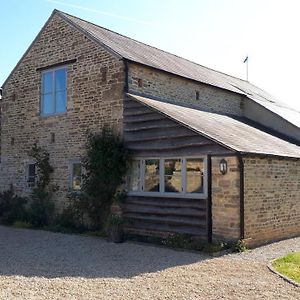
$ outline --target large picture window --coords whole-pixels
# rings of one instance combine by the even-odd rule
[[[67,72],[66,68],[62,68],[58,69],[46,71],[42,73],[42,83],[41,106],[41,114],[45,116],[57,114],[66,112],[67,100]]]
[[[128,176],[127,185],[129,194],[159,196],[182,197],[205,197],[207,189],[206,186],[206,157],[181,157],[179,158],[142,158],[132,160],[131,167]]]

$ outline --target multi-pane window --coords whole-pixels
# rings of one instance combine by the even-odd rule
[[[71,182],[71,186],[72,190],[77,191],[81,190],[82,178],[82,167],[81,163],[73,163],[72,165]]]
[[[154,195],[169,195],[187,197],[200,196],[204,196],[207,190],[205,186],[206,178],[206,158],[187,158],[183,157],[181,158],[159,158],[151,159],[146,158],[133,160],[131,166],[128,176],[128,187],[129,193],[142,193]]]
[[[27,169],[27,182],[29,187],[33,187],[35,185],[36,181],[36,175],[37,177],[36,170],[36,164],[32,163],[30,164],[28,164]]]
[[[49,115],[57,114],[66,112],[67,100],[67,69],[65,68],[58,69],[46,71],[42,73],[42,84],[41,107],[41,114],[46,116]]]

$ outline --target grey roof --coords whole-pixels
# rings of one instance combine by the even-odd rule
[[[272,155],[287,157],[300,158],[300,147],[296,145],[283,140],[242,122],[230,116],[207,112],[155,100],[132,94],[127,95],[137,101],[162,113],[172,119],[228,148],[242,153],[246,153]]]
[[[112,31],[81,19],[59,11],[55,11],[72,25],[84,32],[97,42],[109,49],[115,54],[128,60],[142,64],[190,79],[241,94],[256,102],[300,128],[300,112],[294,110],[280,103],[271,95],[247,81],[216,71],[193,62],[135,40]]]

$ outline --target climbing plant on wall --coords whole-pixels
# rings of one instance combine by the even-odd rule
[[[86,147],[86,156],[83,161],[85,172],[83,176],[82,192],[86,206],[88,214],[95,228],[102,228],[106,221],[109,214],[109,210],[118,186],[121,184],[126,173],[129,159],[129,153],[125,146],[123,141],[119,135],[109,128],[105,127],[100,134],[92,135],[89,136]]]

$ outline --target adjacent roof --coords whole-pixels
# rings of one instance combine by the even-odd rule
[[[296,111],[281,104],[271,95],[247,81],[216,71],[172,54],[140,42],[99,26],[68,14],[55,10],[56,14],[57,13],[72,25],[85,33],[101,45],[106,47],[119,56],[131,61],[145,65],[171,73],[183,77],[194,80],[244,95],[250,99],[265,107],[269,110],[285,119],[289,122],[300,128],[300,112]]]
[[[159,112],[193,130],[230,149],[243,153],[248,153],[280,156],[287,157],[300,158],[300,147],[294,144],[287,142],[246,124],[230,116],[207,112],[155,100],[132,94],[127,94],[133,99]]]

